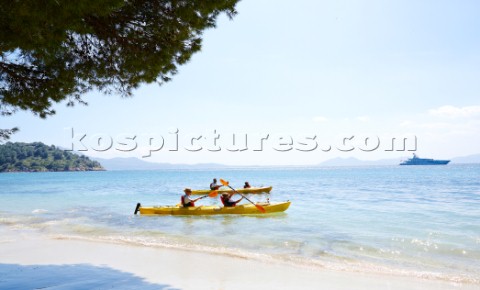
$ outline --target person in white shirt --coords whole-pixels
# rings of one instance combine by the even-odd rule
[[[195,206],[195,202],[207,196],[203,196],[195,199],[191,199],[191,194],[192,192],[190,188],[185,188],[184,191],[185,195],[182,195],[181,199],[181,203],[183,207],[191,207]]]

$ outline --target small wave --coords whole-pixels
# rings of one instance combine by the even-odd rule
[[[37,220],[37,219],[33,217],[28,217],[10,216],[6,216],[4,217],[0,217],[0,225],[2,225],[15,228],[16,227],[27,228],[31,225],[38,221]]]
[[[49,211],[45,209],[36,209],[31,212],[34,214],[41,214],[46,213]]]
[[[148,238],[140,236],[83,236],[59,234],[51,236],[51,238],[61,240],[80,240],[92,242],[103,242],[136,246],[172,249],[186,251],[191,251],[230,257],[245,259],[250,259],[270,263],[281,263],[297,267],[313,269],[325,269],[329,270],[382,275],[412,277],[431,280],[440,280],[453,283],[480,284],[480,278],[472,275],[411,270],[396,268],[360,261],[354,261],[353,259],[339,258],[338,261],[332,260],[321,260],[283,254],[264,254],[251,252],[244,250],[222,246],[215,246],[201,245],[183,240],[168,237],[158,238]]]
[[[106,242],[115,244],[119,244],[137,246],[144,246],[148,247],[172,249],[178,250],[199,252],[245,259],[260,259],[264,260],[269,258],[270,256],[265,254],[245,252],[239,249],[219,246],[207,246],[178,240],[169,238],[155,238],[153,239],[142,237],[112,236],[85,236],[62,234],[56,234],[54,235],[50,235],[51,238],[59,240],[78,240],[94,242]]]

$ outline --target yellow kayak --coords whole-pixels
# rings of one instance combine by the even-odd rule
[[[253,194],[268,193],[272,190],[272,186],[268,187],[254,187],[248,188],[234,189],[238,192],[244,194]],[[211,191],[212,190],[192,190],[192,195],[208,195]],[[223,188],[218,189],[218,192],[221,193],[228,192],[226,193],[232,192],[232,189],[223,187]]]
[[[252,204],[242,204],[234,207],[212,206],[181,207],[179,206],[163,206],[143,207],[139,202],[135,210],[135,215],[138,212],[143,215],[208,215],[231,214],[263,214]],[[256,203],[265,209],[265,213],[269,213],[282,212],[287,210],[291,203],[291,201],[272,203]]]

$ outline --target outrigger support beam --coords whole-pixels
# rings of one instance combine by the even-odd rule
[[[134,213],[136,215],[139,210],[141,206],[141,203],[137,203]]]

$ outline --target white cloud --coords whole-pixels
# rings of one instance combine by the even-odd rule
[[[419,127],[431,130],[450,130],[456,127],[454,124],[443,122],[430,122],[428,123],[423,123],[419,124]]]
[[[408,127],[414,125],[414,122],[413,122],[409,120],[404,120],[406,121],[401,122],[399,126],[402,127]]]
[[[429,114],[435,116],[443,117],[456,118],[462,117],[465,118],[469,118],[477,116],[480,116],[480,106],[475,106],[457,107],[448,105],[437,108],[429,110]]]
[[[360,116],[356,118],[358,119],[357,120],[361,122],[367,122],[371,119],[367,116]]]
[[[329,120],[325,117],[321,116],[317,116],[313,118],[313,121],[319,123],[327,122]]]

